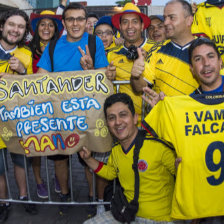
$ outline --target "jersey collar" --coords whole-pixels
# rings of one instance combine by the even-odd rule
[[[145,44],[147,42],[147,38],[144,38],[144,40],[140,46],[138,46],[138,48],[142,48]],[[124,43],[123,48],[126,50],[128,50],[128,46],[127,48],[125,45]]]
[[[171,44],[175,45],[173,46],[183,51],[186,49],[188,49],[191,44],[193,41],[194,40],[191,41],[183,46],[181,46],[178,44],[172,41],[171,40]]]
[[[16,45],[14,48],[10,50],[6,50],[3,48],[1,44],[0,45],[0,49],[6,53],[6,54],[9,53],[13,52],[17,47]]]

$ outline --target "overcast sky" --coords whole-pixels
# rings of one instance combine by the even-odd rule
[[[101,5],[117,5],[114,3],[118,0],[87,0],[87,2],[88,6]],[[166,2],[168,2],[168,0],[152,0],[152,5],[156,6],[157,5],[165,5]],[[203,0],[194,0],[194,2],[199,3],[205,1]],[[69,0],[74,2],[76,1],[80,1],[78,0]],[[188,1],[191,2],[191,0]]]

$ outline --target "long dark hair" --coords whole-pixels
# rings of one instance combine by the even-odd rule
[[[38,30],[40,24],[42,19],[38,21],[37,26],[35,30],[35,32],[32,40],[30,41],[29,46],[32,52],[34,59],[36,56],[39,57],[41,56],[43,52],[41,50],[40,42],[40,38]],[[56,41],[59,37],[60,33],[59,35],[59,30],[57,24],[53,19],[49,18],[47,18],[52,20],[55,28],[55,31],[53,36],[50,41]]]

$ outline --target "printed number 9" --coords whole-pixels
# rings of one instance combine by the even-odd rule
[[[220,175],[218,179],[214,178],[216,177],[214,176],[207,177],[207,180],[210,185],[217,185],[221,184],[224,180],[224,143],[219,141],[218,141],[211,143],[208,147],[206,152],[205,159],[207,167],[210,171],[214,172],[219,170],[220,168],[221,170]],[[221,158],[219,163],[217,164],[214,163],[213,156],[215,150],[219,150],[221,154]]]

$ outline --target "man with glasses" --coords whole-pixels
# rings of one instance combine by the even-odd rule
[[[64,10],[62,16],[62,22],[64,27],[67,32],[67,35],[63,35],[56,43],[53,55],[53,71],[52,69],[50,56],[49,51],[49,44],[45,49],[38,64],[37,65],[39,68],[38,72],[41,73],[53,72],[74,71],[93,69],[98,69],[105,68],[108,64],[104,51],[104,47],[102,42],[99,37],[96,37],[95,63],[93,65],[93,60],[91,57],[88,46],[88,38],[89,34],[85,32],[87,13],[85,7],[80,4],[76,3],[70,3]],[[61,202],[69,201],[70,196],[68,186],[68,156],[60,155],[59,155],[49,157],[55,161],[55,170],[58,181],[61,188]],[[60,214],[67,213],[67,206],[59,206]]]
[[[96,37],[96,46],[95,59],[95,63],[93,66],[93,60],[90,55],[88,47],[88,36],[89,34],[85,32],[86,23],[87,19],[87,12],[84,6],[80,4],[76,3],[70,3],[64,10],[62,16],[62,22],[64,27],[67,32],[67,35],[62,36],[58,41],[55,48],[53,58],[54,72],[67,71],[76,71],[81,70],[105,68],[108,64],[106,57],[104,53],[104,47],[100,38]],[[52,72],[51,63],[49,53],[49,44],[45,49],[45,50],[37,66],[39,67],[38,72]]]
[[[106,56],[108,52],[108,51],[112,50],[115,46],[116,47],[113,28],[114,28],[112,23],[111,16],[104,16],[99,19],[99,20],[96,24],[94,30],[94,34],[98,36],[103,42],[103,43],[105,50]]]

